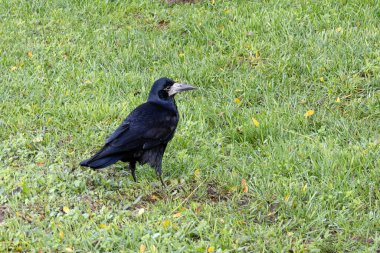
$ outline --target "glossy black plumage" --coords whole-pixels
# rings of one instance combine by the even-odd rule
[[[155,81],[149,95],[148,101],[142,104],[132,111],[116,130],[107,139],[104,146],[91,158],[83,161],[79,165],[89,167],[96,169],[100,169],[113,164],[120,160],[124,162],[129,162],[129,167],[132,173],[133,178],[136,182],[135,170],[137,161],[141,164],[148,164],[155,169],[163,185],[163,181],[161,177],[162,171],[162,160],[167,144],[173,137],[179,120],[179,116],[174,97],[175,94],[182,91],[194,89],[193,86],[175,83],[172,79],[162,78]]]

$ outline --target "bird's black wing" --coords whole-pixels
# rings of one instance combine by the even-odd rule
[[[177,113],[159,106],[153,103],[148,102],[137,107],[107,139],[104,147],[99,153],[97,158],[114,155],[117,154],[130,152],[136,150],[143,150],[150,149],[161,144],[165,144],[173,137],[178,121],[178,115]]]

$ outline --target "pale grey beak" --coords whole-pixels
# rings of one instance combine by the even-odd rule
[[[184,91],[190,90],[197,89],[197,88],[187,84],[174,83],[171,87],[168,92],[168,95],[171,96],[175,95],[177,93]]]

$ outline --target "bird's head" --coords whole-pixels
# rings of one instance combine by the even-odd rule
[[[155,81],[149,95],[148,101],[166,101],[171,100],[174,96],[176,94],[180,92],[185,91],[196,89],[197,88],[187,84],[184,84],[178,83],[168,78],[164,77]]]

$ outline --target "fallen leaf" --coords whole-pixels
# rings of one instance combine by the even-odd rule
[[[146,246],[143,244],[141,244],[139,250],[140,253],[144,253],[146,249]]]
[[[171,221],[169,220],[165,220],[162,222],[162,226],[165,228],[169,227],[171,225]]]
[[[182,216],[182,213],[179,212],[173,215],[174,218],[178,218]]]
[[[149,199],[154,202],[158,200],[159,199],[155,194],[151,194],[153,195],[150,195]]]
[[[239,98],[235,98],[234,101],[236,104],[240,104],[241,103],[241,99]]]
[[[255,56],[257,59],[260,58],[260,54],[259,50],[256,50],[256,52]]]
[[[305,118],[307,118],[315,114],[315,111],[313,110],[308,110],[304,115]]]
[[[324,78],[324,77],[320,77],[319,79],[322,83],[323,82],[325,81]]]
[[[16,72],[17,68],[16,66],[12,66],[10,69],[10,71],[14,72],[15,70]]]
[[[214,5],[215,4],[215,0],[211,0],[211,4]]]
[[[137,216],[141,216],[145,211],[145,209],[144,208],[140,208],[139,210],[138,208],[137,215]]]
[[[336,99],[336,103],[340,103],[341,101],[341,100],[338,96]]]
[[[337,33],[342,32],[343,28],[342,30],[342,27],[338,27],[337,29],[336,27],[336,32],[339,32]]]
[[[61,231],[59,233],[59,237],[62,241],[64,238],[64,233],[65,232]]]
[[[194,177],[197,179],[199,179],[201,174],[200,169],[196,169],[194,172]]]
[[[68,247],[64,249],[66,250],[65,251],[70,253],[75,251],[71,248],[69,247]]]
[[[99,226],[99,228],[104,229],[108,228],[108,225],[106,224],[99,224],[98,228]]]
[[[256,118],[252,117],[252,119],[251,119],[254,126],[259,127],[260,123],[259,122]]]
[[[45,162],[39,161],[41,162],[37,162],[37,166],[41,167],[45,165]]]
[[[64,213],[68,214],[70,212],[70,208],[66,206],[65,205],[62,209]]]
[[[246,193],[248,192],[248,187],[247,183],[245,179],[242,179],[241,181],[241,185],[243,189],[243,192]]]
[[[289,201],[290,195],[291,194],[287,193],[284,198],[284,201],[287,202]]]
[[[211,246],[209,248],[208,246],[207,252],[209,253],[214,252],[215,248],[216,247]]]
[[[43,139],[40,135],[39,137],[37,137],[32,140],[34,143],[38,143],[43,141]]]
[[[33,56],[32,50],[31,52],[30,50],[27,54],[29,58],[32,58]]]

